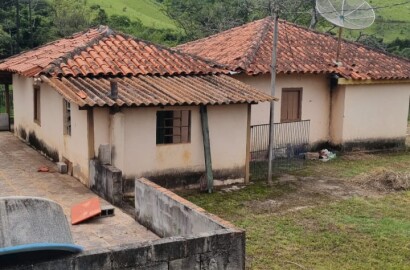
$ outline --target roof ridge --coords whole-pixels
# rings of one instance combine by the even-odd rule
[[[197,55],[187,53],[179,50],[175,50],[171,48],[149,41],[118,31],[112,29],[107,26],[100,25],[97,30],[101,33],[82,46],[77,47],[49,63],[47,67],[43,69],[40,73],[40,75],[52,76],[53,71],[64,63],[67,64],[68,60],[73,58],[77,55],[86,50],[86,49],[95,45],[102,40],[111,36],[118,35],[125,39],[129,39],[134,41],[138,43],[140,42],[144,43],[148,46],[153,46],[161,50],[167,51],[171,54],[177,55],[180,57],[188,56],[194,60],[202,62],[202,64],[207,65],[212,68],[222,69],[218,72],[212,72],[218,74],[226,74],[229,72],[229,68],[227,66],[212,60],[203,58]],[[101,75],[91,75],[87,77],[98,77]],[[81,74],[73,77],[83,76]],[[104,76],[114,76],[105,74]],[[225,68],[226,72],[223,71]],[[65,77],[64,75],[61,76]]]
[[[257,31],[256,36],[256,41],[252,43],[250,47],[246,53],[243,55],[244,59],[239,65],[243,64],[242,70],[246,70],[248,66],[252,63],[267,34],[269,31],[270,26],[270,22],[274,20],[269,16],[263,19],[264,20],[261,27],[261,31]]]
[[[52,71],[63,63],[67,63],[68,59],[71,58],[87,48],[94,45],[104,38],[109,36],[110,35],[115,33],[116,32],[107,26],[101,25],[98,28],[99,35],[93,38],[82,46],[77,47],[61,56],[54,60],[49,63],[46,68],[43,69],[40,73],[40,75],[46,75],[52,73]],[[82,33],[84,34],[94,28],[92,28],[87,31]]]
[[[207,40],[213,38],[222,34],[229,33],[237,30],[240,28],[242,28],[250,24],[254,24],[261,21],[265,20],[267,18],[263,18],[261,19],[260,19],[242,24],[237,26],[223,31],[198,39],[181,44],[178,45],[174,47],[174,49],[178,49],[187,45],[190,45],[203,42],[205,40]]]
[[[26,53],[36,50],[40,49],[47,46],[52,45],[61,41],[62,40],[67,40],[76,38],[89,32],[94,29],[98,29],[96,30],[101,31],[103,27],[105,27],[109,29],[109,28],[110,27],[101,25],[97,28],[98,27],[89,28],[85,30],[74,33],[69,36],[65,37],[62,37],[52,41],[50,41],[46,43],[33,48],[28,49],[20,52],[21,53],[15,54],[13,55],[0,60],[0,64],[4,62],[18,57]]]

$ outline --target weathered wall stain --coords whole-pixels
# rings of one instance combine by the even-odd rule
[[[140,176],[127,176],[127,178],[123,180],[123,188],[124,192],[128,192],[134,189],[133,182],[135,178],[145,177],[149,179],[153,182],[163,187],[168,188],[174,188],[187,187],[193,185],[199,184],[201,177],[205,174],[205,170],[183,170],[175,169],[173,170],[167,170],[151,173],[153,172],[148,172],[144,173]],[[240,179],[245,177],[245,167],[237,167],[229,169],[223,169],[213,170],[214,178],[216,180]]]
[[[322,141],[310,146],[310,151],[319,151],[323,149],[331,149],[344,152],[356,151],[373,150],[382,150],[401,149],[405,149],[405,143],[406,139],[404,138],[380,139],[360,139],[349,141],[344,142],[341,144],[334,144],[328,141]]]
[[[53,149],[46,144],[45,142],[40,139],[38,139],[35,133],[36,132],[30,131],[28,135],[28,141],[30,145],[47,156],[53,160],[51,161],[58,162],[59,160],[59,155],[57,151],[58,150]]]

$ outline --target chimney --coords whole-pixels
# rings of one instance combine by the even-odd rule
[[[118,83],[116,79],[111,79],[110,82],[111,89],[110,98],[116,100],[118,97]]]

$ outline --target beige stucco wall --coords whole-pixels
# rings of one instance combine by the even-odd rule
[[[302,97],[302,120],[310,120],[310,143],[329,140],[329,120],[330,106],[329,81],[325,75],[292,74],[288,75],[281,74],[277,76],[276,91],[275,97],[281,98],[282,88],[303,88]],[[235,75],[234,78],[250,85],[266,93],[271,93],[270,76],[269,74],[264,75],[250,76],[242,74],[240,75]],[[269,116],[270,106],[269,102],[252,105],[252,116],[251,125],[265,124],[269,123]],[[281,102],[275,102],[275,123],[280,122]]]
[[[370,84],[366,85],[346,85],[344,104],[343,130],[342,141],[362,140],[377,139],[389,139],[402,138],[406,136],[408,111],[409,109],[410,84]]]
[[[18,129],[23,128],[27,133],[34,132],[37,138],[42,141],[51,149],[58,152],[60,161],[64,157],[73,163],[73,175],[84,183],[88,185],[88,159],[87,136],[87,112],[78,109],[78,106],[71,104],[72,133],[71,136],[63,135],[63,97],[46,84],[40,84],[41,89],[40,92],[40,125],[33,121],[34,115],[34,100],[33,79],[17,75],[13,75],[13,95],[16,135],[19,135]]]
[[[111,117],[111,143],[113,147],[113,164],[122,170],[125,178],[129,178],[153,175],[164,173],[175,173],[187,171],[204,171],[204,155],[199,106],[190,106],[188,107],[166,107],[162,109],[157,107],[139,108],[125,108]],[[208,106],[208,117],[211,147],[212,163],[214,170],[244,169],[246,157],[247,113],[247,104],[235,105]],[[156,145],[156,111],[161,110],[191,110],[191,143]]]
[[[343,141],[343,132],[345,104],[345,99],[346,87],[342,85],[332,90],[332,107],[331,120],[330,135],[332,143],[336,144],[341,144]]]
[[[94,126],[94,145],[95,155],[97,158],[98,154],[98,149],[100,145],[105,144],[110,144],[110,116],[109,109],[107,108],[95,107],[93,108]]]

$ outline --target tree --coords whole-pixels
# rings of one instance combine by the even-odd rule
[[[4,1],[0,1],[0,18],[1,38],[0,45],[1,57],[6,57],[24,50],[38,46],[55,37],[54,27],[50,18],[51,14],[51,5],[45,0],[11,0],[8,2]]]
[[[251,12],[252,8],[250,0],[204,0],[200,1],[194,0],[163,0],[164,12],[178,24],[182,28],[189,39],[194,39],[220,32],[227,29],[243,24],[251,20]]]
[[[53,16],[53,21],[56,28],[59,36],[67,36],[80,31],[84,30],[91,25],[90,16],[91,18],[91,11],[87,6],[85,0],[52,0]]]
[[[280,17],[289,21],[315,28],[319,21],[315,7],[315,0],[218,0],[204,0],[200,1],[194,0],[163,0],[164,12],[178,24],[184,31],[189,39],[195,39],[211,35],[251,21],[273,15],[273,7],[277,5],[280,11],[279,13]]]
[[[94,16],[93,17],[91,25],[106,25],[108,22],[108,16],[105,10],[98,5],[92,5],[90,8],[90,9]]]

